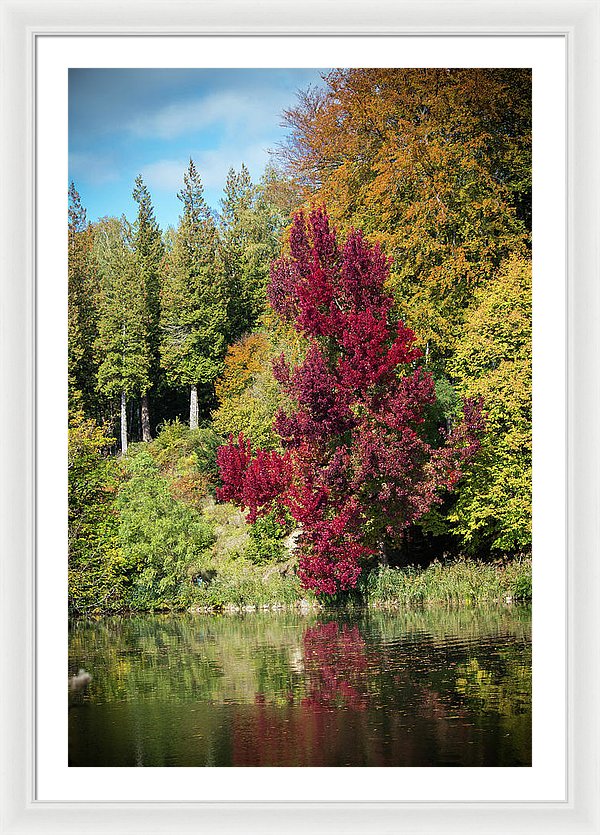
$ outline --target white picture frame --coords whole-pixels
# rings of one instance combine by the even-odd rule
[[[341,1],[286,3],[269,0],[223,0],[219,4],[198,0],[177,4],[164,0],[111,3],[46,0],[0,0],[2,175],[0,249],[2,265],[0,429],[2,464],[0,474],[2,494],[0,617],[2,623],[0,745],[0,833],[184,833],[344,833],[441,832],[600,833],[600,723],[599,719],[600,667],[596,643],[600,625],[598,546],[600,448],[597,425],[600,408],[598,322],[600,318],[599,233],[600,4],[597,0],[503,2],[439,0],[358,3]],[[567,49],[568,120],[567,167],[567,289],[568,473],[557,472],[557,480],[567,479],[568,553],[567,587],[568,711],[567,798],[559,802],[462,803],[434,802],[243,802],[234,798],[222,803],[40,801],[35,795],[36,667],[36,435],[35,360],[35,208],[35,58],[37,37],[48,35],[270,35],[401,35],[536,36],[565,38]]]

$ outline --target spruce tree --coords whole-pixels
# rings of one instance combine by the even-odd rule
[[[159,356],[160,296],[160,270],[164,252],[164,247],[160,228],[155,217],[151,197],[141,175],[135,179],[133,197],[138,205],[138,214],[134,224],[132,244],[137,276],[144,294],[145,308],[144,324],[147,330],[147,341],[150,363],[149,384],[156,389],[159,372]],[[142,437],[144,441],[151,441],[150,417],[148,391],[141,392],[141,419]]]
[[[100,392],[111,398],[120,396],[121,430],[121,450],[124,455],[127,450],[127,400],[148,391],[150,384],[151,357],[146,322],[146,299],[143,285],[139,280],[134,253],[131,246],[131,228],[125,219],[106,218],[98,223],[95,232],[94,249],[100,273],[98,336],[95,343],[98,365],[97,387]]]
[[[265,199],[263,190],[253,184],[247,168],[243,163],[238,173],[231,167],[227,177],[219,220],[220,230],[220,252],[229,300],[228,318],[229,322],[228,334],[230,342],[234,342],[247,332],[251,330],[265,309],[266,299],[266,287],[269,276],[269,265],[278,253],[283,220],[281,214]]]
[[[69,405],[70,409],[82,409],[90,416],[94,411],[94,402],[96,370],[93,345],[97,334],[96,289],[96,279],[92,248],[93,234],[86,217],[86,212],[81,203],[80,197],[72,181],[69,188],[68,229],[68,361]]]
[[[222,369],[227,321],[227,299],[217,249],[217,233],[215,224],[205,200],[201,180],[192,159],[184,176],[184,188],[177,194],[184,207],[174,238],[173,246],[166,259],[166,270],[161,295],[161,361],[170,384],[190,387],[190,428],[197,428],[199,420],[198,387],[202,386],[210,391]]]

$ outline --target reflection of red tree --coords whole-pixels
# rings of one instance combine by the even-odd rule
[[[267,703],[262,692],[255,695],[255,705],[244,714],[238,710],[234,717],[232,766],[280,765],[285,766],[317,766],[344,765],[344,751],[363,745],[365,713],[368,703],[367,679],[368,665],[364,640],[357,628],[330,622],[309,627],[303,636],[304,651],[303,656],[306,679],[307,695],[297,702],[291,692],[288,696],[287,705],[278,707]],[[345,716],[340,725],[340,710]],[[386,763],[377,761],[378,766]]]
[[[375,657],[356,627],[329,622],[306,629],[303,638],[304,683],[301,697],[296,693],[281,693],[279,704],[270,703],[261,692],[256,694],[254,705],[240,706],[234,711],[231,732],[232,766],[482,766],[499,764],[495,740],[483,731],[478,720],[443,687],[424,681],[415,656],[410,650],[379,648]]]
[[[308,628],[304,635],[304,661],[308,682],[308,694],[302,701],[303,706],[315,709],[330,709],[345,707],[363,711],[367,705],[366,677],[367,661],[365,650],[365,643],[357,627],[341,626],[335,621]]]

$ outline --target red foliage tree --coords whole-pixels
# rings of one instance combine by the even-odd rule
[[[308,351],[302,364],[290,369],[283,355],[274,363],[274,375],[296,408],[276,415],[275,429],[281,439],[282,452],[253,452],[242,435],[219,450],[218,459],[223,485],[217,497],[233,501],[249,511],[249,522],[275,508],[286,509],[301,528],[299,571],[304,586],[329,595],[355,586],[365,559],[400,539],[404,530],[440,501],[444,490],[451,490],[460,478],[462,467],[478,449],[483,422],[480,402],[465,401],[463,421],[449,434],[441,430],[438,444],[426,439],[425,420],[435,400],[434,378],[416,364],[420,356],[413,332],[394,317],[392,296],[385,289],[390,264],[377,245],[371,246],[359,231],[352,231],[341,249],[324,210],[315,210],[306,218],[303,213],[296,214],[290,236],[290,256],[273,263],[268,293],[271,307],[308,340]]]

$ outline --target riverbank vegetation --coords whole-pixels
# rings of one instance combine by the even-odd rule
[[[306,90],[286,115],[290,138],[257,184],[245,168],[230,171],[218,212],[204,200],[201,173],[191,159],[178,194],[183,209],[177,228],[159,229],[148,188],[140,176],[132,186],[138,216],[88,221],[74,183],[69,192],[69,604],[73,613],[168,609],[321,605],[352,601],[372,606],[529,600],[531,596],[531,77],[525,70],[339,70],[328,75],[324,90]]]

